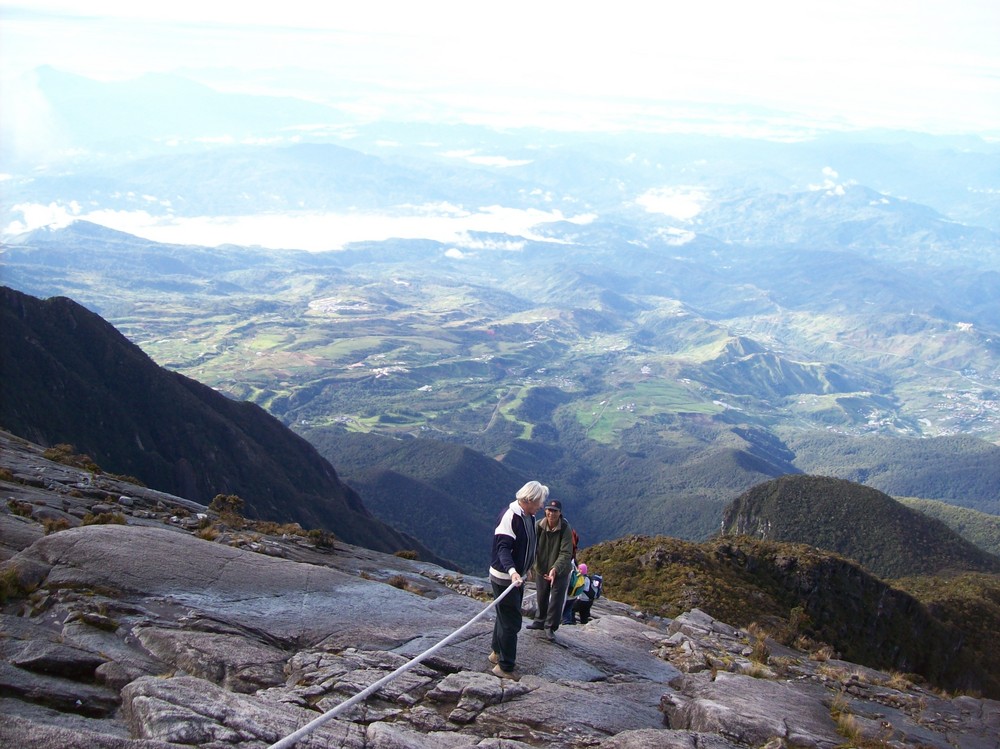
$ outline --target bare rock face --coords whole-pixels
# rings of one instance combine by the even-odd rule
[[[107,485],[98,498],[82,477],[51,471],[45,487],[5,482],[17,501],[1,510],[3,603],[0,609],[0,746],[22,749],[174,749],[190,747],[257,749],[268,747],[400,668],[469,621],[486,606],[485,579],[458,576],[444,568],[340,544],[333,549],[318,548],[295,535],[205,540],[175,521],[175,497]],[[853,745],[993,749],[1000,743],[1000,703],[968,697],[943,697],[897,676],[830,659],[821,661],[768,640],[764,658],[752,635],[694,610],[672,621],[648,621],[622,604],[601,598],[588,625],[560,628],[555,644],[527,629],[519,634],[519,682],[493,677],[489,660],[492,613],[474,623],[460,637],[299,741],[295,746],[370,749],[525,749],[532,747],[623,749],[735,749]],[[94,525],[66,523],[46,536],[33,511],[39,501],[75,519],[97,502],[112,505],[121,523]],[[91,492],[59,490],[79,483]]]

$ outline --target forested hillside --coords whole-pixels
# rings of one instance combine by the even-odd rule
[[[843,557],[808,546],[733,536],[695,544],[671,538],[631,536],[584,549],[580,554],[591,570],[602,574],[609,594],[652,614],[671,617],[695,607],[746,627],[755,622],[779,641],[798,642],[820,652],[823,642],[849,660],[877,667],[918,674],[941,687],[976,691],[1000,697],[1000,655],[990,634],[1000,630],[1000,609],[997,605],[998,576],[964,573],[962,590],[956,588],[954,579],[916,578],[889,585]]]
[[[1000,515],[1000,446],[969,436],[951,436],[928,439],[904,439],[873,435],[855,436],[817,432],[789,432],[782,434],[790,449],[795,452],[795,466],[806,473],[833,476],[868,485],[894,496],[933,499],[995,515]]]
[[[962,536],[987,552],[1000,556],[1000,517],[940,501],[912,498],[898,497],[899,502],[928,516],[940,520]]]
[[[880,491],[841,479],[803,475],[781,477],[758,485],[736,498],[724,511],[723,532],[727,534],[746,535],[769,540],[807,544],[848,557],[880,577],[887,578],[938,574],[950,570],[1000,572],[1000,558],[979,548],[942,522],[903,505]]]

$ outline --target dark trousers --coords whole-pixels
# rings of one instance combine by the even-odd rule
[[[492,649],[498,656],[499,665],[506,671],[513,671],[516,663],[517,645],[517,636],[522,624],[521,607],[523,596],[523,585],[511,592],[500,601],[495,608],[496,616],[492,640]],[[500,584],[491,578],[491,582],[494,599],[498,598],[511,583]]]
[[[554,584],[550,584],[548,580],[542,576],[536,578],[537,611],[534,622],[542,623],[544,627],[553,631],[557,630],[562,620],[563,610],[569,582],[570,574],[568,573],[556,577]]]
[[[576,605],[578,601],[575,599],[568,599],[565,604],[563,611],[562,624],[575,624],[575,617]]]
[[[585,595],[576,600],[575,610],[579,615],[581,625],[582,624],[586,624],[591,618],[591,609],[593,604],[593,600],[588,598]]]

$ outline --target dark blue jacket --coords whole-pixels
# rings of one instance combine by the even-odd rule
[[[524,577],[533,564],[536,550],[536,538],[534,517],[524,512],[515,499],[499,516],[494,533],[491,558],[490,577],[501,582],[508,582],[511,578],[511,569],[515,570]]]

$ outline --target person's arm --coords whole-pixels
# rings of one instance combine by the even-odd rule
[[[501,568],[509,574],[516,572],[513,556],[513,550],[515,538],[509,535],[502,533],[497,533],[497,540],[498,556],[501,566]]]
[[[524,582],[522,575],[517,572],[514,557],[514,549],[516,541],[516,534],[515,525],[520,521],[523,525],[523,520],[511,512],[505,515],[495,531],[498,559],[502,569],[509,574],[514,585],[520,585]]]
[[[560,549],[553,569],[556,575],[564,575],[569,572],[572,564],[572,530],[567,521],[560,535]]]
[[[536,544],[536,554],[535,559],[529,569],[536,574],[536,579],[543,577],[549,579],[549,570],[543,567],[543,561],[540,557],[539,551],[543,536],[545,532],[544,528],[546,521],[544,517],[535,522]]]
[[[494,541],[496,564],[497,569],[502,570],[509,574],[515,570],[513,555],[514,545],[516,538],[516,534],[513,523],[515,519],[513,511],[509,509],[502,514],[494,532]]]

